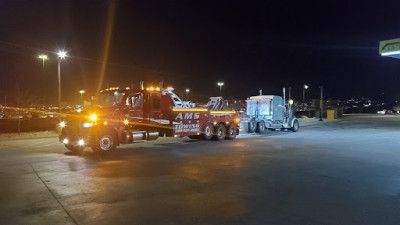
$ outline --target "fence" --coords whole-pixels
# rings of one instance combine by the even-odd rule
[[[29,119],[0,119],[0,133],[26,132],[39,131],[43,131],[56,130],[59,119],[57,118],[31,118]]]

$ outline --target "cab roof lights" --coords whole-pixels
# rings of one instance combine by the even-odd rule
[[[111,87],[104,90],[108,91],[119,90],[119,87]]]
[[[161,90],[160,87],[147,87],[146,90],[149,91],[160,91]]]

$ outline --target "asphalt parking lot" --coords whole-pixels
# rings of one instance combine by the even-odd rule
[[[55,137],[14,140],[0,139],[0,221],[4,224],[309,224],[400,224],[400,116],[357,115],[331,122],[323,122],[301,128],[300,132],[270,132],[260,135],[245,134],[233,141],[212,142],[194,141],[188,139],[164,138],[152,142],[121,146],[115,153],[105,156],[94,155],[90,150],[79,156],[68,153]]]

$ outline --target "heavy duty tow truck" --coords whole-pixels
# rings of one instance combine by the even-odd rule
[[[61,132],[59,138],[60,142],[64,144],[66,148],[73,152],[80,152],[86,147],[90,147],[96,152],[102,153],[114,150],[119,145],[154,140],[160,137],[182,137],[187,136],[193,139],[216,140],[231,139],[235,139],[239,132],[240,117],[236,111],[222,110],[225,108],[224,101],[219,98],[213,98],[204,108],[194,108],[192,104],[186,104],[175,94],[171,88],[164,89],[157,87],[150,87],[145,89],[141,88],[137,90],[113,88],[109,88],[100,92],[98,99],[98,106],[90,108],[80,112],[65,115],[65,120],[60,122]]]

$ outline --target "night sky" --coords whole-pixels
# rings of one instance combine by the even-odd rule
[[[400,37],[400,1],[320,1],[168,1],[117,1],[108,63],[103,87],[117,85],[123,87],[142,81],[157,83],[161,80],[176,87],[178,92],[189,87],[194,96],[218,95],[217,81],[224,81],[223,94],[227,97],[242,99],[258,93],[258,89],[262,88],[265,94],[280,94],[283,86],[292,86],[294,98],[300,100],[303,84],[311,85],[306,95],[317,99],[319,93],[318,86],[323,84],[326,98],[341,99],[355,97],[367,97],[380,100],[383,92],[388,100],[400,99],[400,60],[378,56],[378,41]],[[54,52],[58,49],[65,49],[70,57],[63,61],[61,70],[63,95],[64,100],[75,101],[79,98],[78,90],[85,89],[92,95],[96,89],[102,61],[108,10],[111,1],[79,0],[75,1],[49,0],[45,1],[23,0],[0,0],[0,104],[6,94],[11,103],[17,87],[26,95],[38,95],[45,92],[55,104],[57,89],[57,60]],[[47,53],[51,59],[46,62],[43,74],[41,61],[36,57],[40,53]]]

